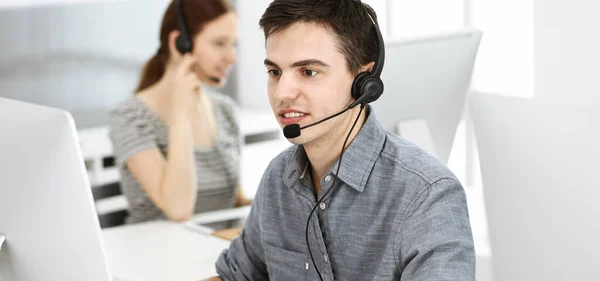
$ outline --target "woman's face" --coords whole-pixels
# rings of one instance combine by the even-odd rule
[[[236,51],[238,35],[238,20],[234,12],[229,12],[206,24],[200,33],[196,35],[194,39],[192,52],[198,63],[196,69],[197,74],[202,81],[208,85],[215,87],[222,87],[225,83],[232,66],[236,61]]]

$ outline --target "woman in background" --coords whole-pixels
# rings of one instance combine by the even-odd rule
[[[168,6],[162,21],[160,33],[160,45],[157,52],[145,65],[135,95],[122,103],[110,113],[110,135],[121,176],[121,188],[129,203],[129,216],[125,223],[133,223],[161,219],[180,221],[189,220],[194,213],[223,209],[250,204],[243,196],[239,188],[239,176],[241,139],[236,115],[237,107],[233,99],[223,94],[207,92],[203,86],[222,87],[229,71],[236,60],[237,18],[230,4],[222,0],[175,0]]]

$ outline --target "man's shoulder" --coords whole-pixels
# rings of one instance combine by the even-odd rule
[[[398,170],[402,170],[404,175],[412,176],[417,178],[425,184],[431,184],[441,179],[445,178],[457,180],[453,172],[440,160],[417,145],[401,137],[391,133],[387,133],[387,139],[382,152],[382,157],[386,158],[392,162]]]
[[[298,147],[297,145],[292,145],[280,152],[277,156],[273,158],[265,169],[263,173],[261,178],[261,182],[259,186],[257,196],[269,197],[276,196],[276,192],[266,192],[267,189],[272,191],[279,190],[284,185],[283,176]]]

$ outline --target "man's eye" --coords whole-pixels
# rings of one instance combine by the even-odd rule
[[[268,74],[273,77],[276,77],[280,75],[280,71],[275,69],[270,69],[272,70],[268,70]]]
[[[308,77],[313,77],[317,75],[318,73],[317,71],[311,70],[303,70],[303,74]]]

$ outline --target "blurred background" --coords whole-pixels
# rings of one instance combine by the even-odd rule
[[[538,100],[558,115],[578,108],[600,105],[600,87],[597,82],[600,62],[600,38],[597,30],[600,20],[595,14],[600,8],[600,2],[589,0],[500,0],[366,0],[378,14],[384,40],[389,41],[426,37],[466,29],[477,29],[483,33],[465,99],[460,101],[461,107],[456,109],[461,119],[451,128],[452,133],[447,164],[460,179],[466,190],[478,258],[478,280],[492,280],[492,250],[489,231],[484,182],[475,129],[489,127],[472,118],[490,111],[470,110],[469,97],[479,94],[487,94],[526,101]],[[92,186],[102,186],[118,180],[109,140],[106,135],[108,112],[133,94],[143,63],[157,51],[159,23],[169,0],[2,0],[0,4],[0,97],[30,102],[68,110],[75,120]],[[242,185],[247,196],[253,196],[263,171],[271,159],[289,144],[282,137],[268,104],[264,66],[264,38],[257,22],[270,0],[234,0],[234,4],[240,20],[240,32],[237,62],[225,88],[219,90],[235,99],[242,108],[242,128],[245,138],[242,156]],[[98,214],[110,213],[127,205],[123,197],[116,196],[97,203]],[[519,116],[511,114],[512,107],[500,100],[497,107],[486,99],[485,104],[498,115]],[[573,191],[598,195],[597,185],[592,184]],[[385,103],[395,103],[394,97],[404,93],[387,93]],[[386,71],[393,71],[395,64],[386,64]]]

